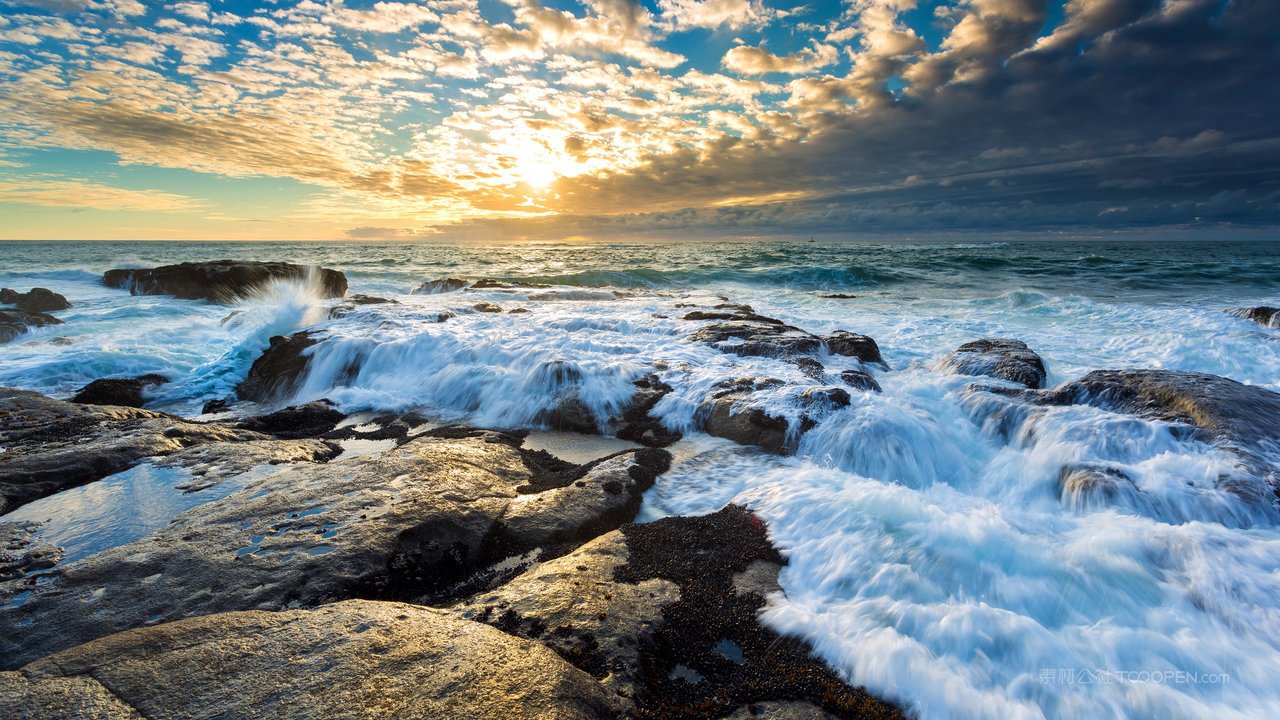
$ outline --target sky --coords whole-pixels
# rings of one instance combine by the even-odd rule
[[[575,239],[1024,232],[1111,233],[1150,228],[1267,230],[1280,226],[1280,6],[1272,0],[434,0],[415,2],[349,0],[0,0],[0,239]]]

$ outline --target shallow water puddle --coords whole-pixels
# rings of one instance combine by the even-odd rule
[[[529,450],[543,450],[560,459],[577,464],[587,463],[624,450],[642,448],[639,444],[615,438],[569,432],[551,431],[531,432],[522,446]]]
[[[42,524],[35,534],[35,541],[63,547],[62,565],[77,561],[108,549],[135,541],[165,526],[176,516],[189,509],[222,498],[275,471],[274,467],[264,466],[194,491],[181,489],[195,480],[187,469],[144,463],[96,482],[72,488],[28,504],[0,517],[0,522],[37,522]]]

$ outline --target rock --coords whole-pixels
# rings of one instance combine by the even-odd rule
[[[957,374],[986,376],[1021,384],[1029,388],[1044,388],[1047,375],[1042,359],[1023,342],[1009,339],[982,339],[961,345],[957,350],[943,357],[940,362],[941,367]]]
[[[660,467],[656,450],[631,451],[579,469],[561,463],[550,473],[508,435],[444,428],[380,454],[354,457],[341,463],[288,465],[228,496],[191,509],[151,536],[56,569],[39,586],[0,586],[0,606],[6,594],[31,591],[21,603],[0,611],[0,662],[7,668],[118,631],[195,615],[238,610],[311,606],[345,598],[404,599],[445,595],[455,583],[503,556],[530,551],[544,543],[572,544],[622,523]]]
[[[772,319],[756,319],[750,316],[734,316],[738,319],[711,324],[699,329],[690,337],[694,340],[715,346],[723,352],[746,356],[760,356],[786,359],[798,354],[812,353],[822,348],[822,342],[818,337],[799,329]]]
[[[881,356],[881,352],[875,340],[867,336],[842,330],[838,330],[824,337],[823,342],[831,353],[838,355],[854,357],[865,363],[874,363],[888,370],[887,365]]]
[[[2,522],[0,526],[0,582],[16,580],[32,573],[49,569],[62,560],[63,552],[60,547],[35,542],[34,533],[41,523],[29,522]]]
[[[231,612],[190,618],[113,635],[33,662],[16,672],[0,673],[0,702],[9,716],[41,720],[95,717],[136,720],[142,718],[280,718],[284,720],[348,719],[381,717],[567,720],[593,720],[617,716],[618,706],[589,675],[569,665],[546,648],[443,611],[406,604],[352,600],[309,610]]]
[[[851,403],[851,397],[846,390],[836,387],[818,387],[805,389],[801,394],[802,400],[807,407],[819,407],[824,406],[832,408],[848,407]]]
[[[508,314],[521,314],[531,312],[526,308],[521,307],[517,307],[508,311],[507,310]]]
[[[838,293],[832,293],[828,294],[823,294],[818,297],[826,299],[854,299],[858,297],[858,296],[854,294]]]
[[[224,399],[215,399],[205,402],[202,407],[201,414],[205,415],[225,412],[231,409],[231,401]]]
[[[223,303],[253,294],[272,280],[303,281],[312,282],[321,296],[326,298],[343,297],[347,290],[347,279],[341,271],[279,262],[262,262],[222,260],[207,262],[191,262],[148,269],[117,269],[108,271],[103,277],[103,285],[129,290],[132,295],[170,295],[183,299],[200,299]]]
[[[1112,467],[1092,465],[1070,465],[1062,468],[1057,481],[1059,495],[1063,503],[1076,508],[1082,508],[1109,505],[1114,503],[1123,492],[1137,492],[1137,488],[1130,477],[1122,471]]]
[[[1280,486],[1280,479],[1273,459],[1280,441],[1280,395],[1267,389],[1204,373],[1164,370],[1100,370],[1091,372],[1082,378],[1040,395],[1036,402],[1057,405],[1085,404],[1143,417],[1194,426],[1199,439],[1219,446],[1238,455],[1248,471],[1261,481],[1259,485],[1242,478],[1227,479],[1225,487],[1245,498],[1269,504],[1274,502],[1274,493]]]
[[[459,291],[469,286],[469,281],[456,278],[443,278],[445,279],[429,280],[425,281],[411,292],[414,294],[436,294]]]
[[[326,399],[301,405],[288,407],[268,414],[252,417],[238,423],[238,427],[285,439],[312,438],[322,436],[331,431],[346,418],[345,414],[335,409]]]
[[[1264,306],[1257,306],[1259,307],[1240,308],[1229,311],[1232,315],[1253,321],[1265,326],[1273,328],[1280,327],[1280,308]]]
[[[836,716],[826,712],[811,703],[803,702],[769,702],[744,705],[722,720],[835,720]]]
[[[345,317],[356,311],[359,307],[371,305],[384,304],[400,305],[397,300],[361,294],[357,294],[347,297],[344,303],[334,306],[329,310],[328,315],[331,319],[335,319]]]
[[[860,370],[847,370],[840,373],[841,380],[851,387],[861,390],[876,392],[881,392],[882,388],[870,373]]]
[[[62,320],[41,312],[31,312],[19,309],[12,309],[0,308],[0,344],[9,342],[20,335],[28,332],[30,327],[43,327],[63,324]]]
[[[0,303],[16,305],[18,309],[33,313],[45,313],[69,309],[73,306],[63,295],[51,291],[45,288],[33,288],[25,293],[19,293],[8,288],[0,289]]]
[[[473,305],[473,309],[482,313],[502,313],[503,309],[497,304],[489,302],[482,302]]]
[[[148,386],[168,383],[169,379],[163,375],[148,374],[132,378],[104,378],[95,380],[84,386],[71,398],[71,402],[86,404],[119,406],[139,408],[144,404],[143,391]]]
[[[650,412],[660,400],[673,390],[671,386],[663,382],[655,375],[649,375],[634,382],[636,390],[628,404],[614,421],[613,425],[617,428],[614,436],[650,447],[666,447],[678,441],[683,435],[679,432],[666,429],[658,419],[651,416]]]
[[[742,508],[731,505],[709,516],[669,518],[646,524],[628,525],[599,537],[564,556],[537,564],[501,587],[478,594],[452,608],[460,616],[485,621],[507,632],[543,642],[570,663],[597,678],[625,707],[626,715],[642,718],[709,718],[728,714],[744,704],[798,701],[817,706],[840,718],[902,718],[897,709],[847,685],[800,640],[780,636],[759,623],[758,615],[769,593],[778,591],[777,578],[783,559],[769,543],[764,523]]]
[[[517,281],[504,281],[488,279],[482,279],[471,283],[469,289],[476,290],[499,289],[509,290],[518,289],[541,289],[550,288],[552,285]]]
[[[726,389],[717,393],[700,407],[698,414],[703,430],[709,434],[746,445],[754,445],[774,454],[788,454],[794,450],[795,440],[790,431],[790,424],[786,418],[770,415],[760,408],[750,406],[749,402],[754,390],[778,383],[772,379],[754,380],[722,382]]]
[[[292,395],[306,371],[310,358],[304,351],[320,342],[311,331],[302,331],[289,336],[275,336],[270,338],[268,347],[253,363],[245,379],[236,387],[239,398],[262,403],[272,403]]]
[[[0,446],[6,449],[0,456],[0,515],[18,506],[69,487],[97,480],[128,468],[147,457],[167,455],[187,447],[208,442],[268,439],[263,435],[216,424],[193,423],[162,413],[126,407],[86,405],[55,400],[36,393],[10,389],[0,389]]]

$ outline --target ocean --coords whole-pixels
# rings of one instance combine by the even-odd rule
[[[228,398],[272,337],[311,327],[325,336],[292,403],[327,397],[347,412],[417,410],[433,420],[497,428],[531,428],[556,404],[568,366],[584,404],[603,420],[627,402],[635,380],[654,372],[674,390],[653,410],[667,427],[687,434],[672,450],[677,461],[646,496],[640,518],[710,513],[733,501],[764,517],[788,564],[763,619],[775,629],[803,637],[846,678],[927,718],[1280,717],[1280,536],[1275,513],[1217,488],[1216,479],[1239,471],[1233,457],[1169,424],[1075,404],[997,423],[998,408],[964,390],[975,379],[947,372],[937,361],[962,343],[984,337],[1021,339],[1044,358],[1051,387],[1098,369],[1157,368],[1206,372],[1280,392],[1280,331],[1227,313],[1241,306],[1280,305],[1280,243],[1104,242],[779,242],[579,244],[0,242],[0,288],[48,287],[73,302],[59,326],[37,329],[0,348],[0,384],[66,397],[93,378],[161,373],[172,381],[157,388],[148,407],[195,416],[206,401]],[[694,327],[679,306],[737,302],[816,334],[845,329],[875,338],[890,369],[874,373],[884,392],[856,391],[849,407],[831,409],[785,458],[697,432],[696,408],[718,382],[743,376],[783,380],[763,396],[769,412],[799,424],[798,393],[818,382],[787,361],[728,354],[688,339]],[[393,298],[398,304],[367,305],[338,318],[306,283],[280,283],[232,306],[131,294],[100,284],[107,269],[223,258],[286,261],[343,270],[354,293]],[[1064,503],[1058,488],[1058,470],[1076,463],[1123,469],[1142,495],[1102,505]],[[535,283],[551,287],[412,294],[425,281],[450,277]],[[825,357],[828,374],[859,367],[856,359]],[[529,312],[474,312],[478,301]]]

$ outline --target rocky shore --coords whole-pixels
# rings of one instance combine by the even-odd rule
[[[901,718],[900,708],[847,682],[801,639],[780,634],[759,620],[786,563],[762,519],[734,504],[707,515],[635,523],[643,495],[668,471],[683,430],[665,425],[655,410],[674,390],[659,366],[625,387],[631,397],[607,417],[595,414],[572,364],[545,367],[545,383],[559,390],[559,402],[537,417],[540,427],[627,439],[631,448],[575,463],[526,446],[527,432],[435,423],[415,411],[349,417],[327,400],[289,405],[329,337],[320,329],[272,337],[229,398],[209,402],[199,417],[181,417],[145,407],[165,375],[100,378],[65,400],[17,389],[0,389],[0,515],[68,490],[138,471],[172,473],[180,493],[206,495],[144,535],[73,560],[39,538],[38,523],[0,522],[0,716],[38,719],[241,717],[326,718]],[[1168,423],[1238,459],[1241,473],[1220,479],[1220,486],[1264,511],[1274,511],[1280,481],[1270,460],[1280,433],[1280,394],[1213,375],[1163,370],[1100,370],[1052,388],[1046,363],[1026,341],[977,337],[930,361],[937,372],[973,379],[962,393],[981,421],[1011,436],[1053,407],[1086,406]],[[849,329],[817,334],[726,299],[708,304],[671,302],[688,341],[736,358],[770,358],[804,381],[764,375],[724,377],[695,399],[692,429],[776,455],[789,455],[833,413],[877,398],[888,366],[877,340]],[[102,282],[128,291],[223,303],[250,295],[272,280],[311,281],[326,299],[346,296],[347,279],[336,271],[285,264],[224,261],[107,272]],[[1114,503],[1142,494],[1119,467],[1062,464],[1056,479],[1063,504]],[[36,291],[0,295],[0,340],[14,336],[69,305]],[[546,290],[546,286],[448,278],[423,282],[419,294]],[[396,301],[358,294],[329,309],[331,319]],[[1272,324],[1271,308],[1256,308],[1240,316]],[[477,303],[465,312],[517,312],[492,303]],[[780,395],[799,411],[789,416],[777,410]],[[363,359],[356,356],[343,371],[355,376]]]

